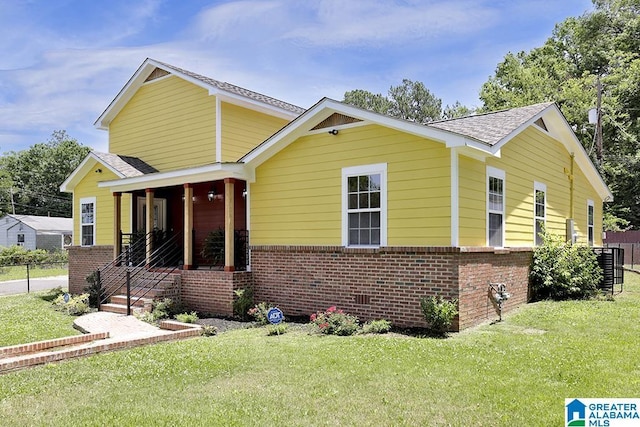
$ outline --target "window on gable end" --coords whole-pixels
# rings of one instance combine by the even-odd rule
[[[546,225],[546,185],[538,182],[534,182],[534,241],[536,246],[542,245],[542,233],[544,232]]]
[[[81,243],[82,246],[91,246],[95,245],[96,219],[96,212],[95,208],[96,200],[94,196],[90,198],[82,198],[80,201],[80,209],[81,215],[80,219]]]
[[[497,247],[504,247],[505,213],[505,172],[495,168],[487,167],[487,240],[488,246]]]
[[[587,200],[587,223],[588,241],[588,245],[593,247],[594,243],[594,204],[593,200]]]
[[[342,233],[344,246],[368,247],[375,247],[386,246],[386,163],[345,168],[342,171],[343,205],[343,218]]]

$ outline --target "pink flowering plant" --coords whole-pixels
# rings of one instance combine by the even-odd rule
[[[341,335],[343,336],[352,335],[358,331],[359,325],[359,321],[357,317],[346,313],[342,310],[337,309],[334,305],[325,311],[321,311],[311,314],[310,319],[313,332],[315,332],[330,335]]]
[[[252,308],[248,310],[248,313],[254,320],[258,325],[269,325],[270,323],[268,319],[268,312],[273,305],[269,303],[265,302],[261,302],[257,304]]]

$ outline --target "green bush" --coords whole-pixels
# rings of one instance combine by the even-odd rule
[[[450,301],[445,300],[440,296],[433,296],[426,298],[421,298],[420,302],[422,312],[428,325],[428,328],[431,333],[437,336],[446,336],[455,316],[458,314],[458,300],[454,299]]]
[[[289,327],[285,322],[280,322],[282,323],[269,325],[267,328],[267,335],[271,336],[276,335],[281,335],[287,332]]]
[[[215,326],[211,325],[203,325],[201,331],[201,335],[204,336],[213,336],[217,335],[218,331],[218,330]]]
[[[102,296],[102,292],[98,280],[98,275],[96,271],[94,271],[86,277],[86,281],[88,285],[83,289],[89,296],[89,305],[92,307],[97,308],[100,302]]]
[[[596,255],[592,248],[582,245],[568,243],[560,236],[548,233],[543,233],[543,244],[535,248],[530,276],[534,299],[550,299],[559,300],[588,298],[596,295],[598,283],[602,280],[602,270],[598,264]]]
[[[365,323],[362,328],[362,334],[383,334],[389,332],[391,329],[391,322],[384,319],[374,320]]]
[[[40,264],[45,262],[48,257],[48,252],[42,249],[32,250],[28,250],[20,246],[11,246],[0,251],[0,266],[7,266],[23,264]]]
[[[249,287],[247,288],[234,290],[235,297],[233,303],[233,309],[234,315],[239,317],[243,320],[248,320],[249,316],[248,312],[250,308],[253,303],[253,289]]]
[[[145,312],[137,313],[136,317],[141,320],[149,323],[156,324],[160,320],[166,319],[171,317],[171,316],[179,313],[179,306],[171,298],[165,298],[160,300],[154,300],[152,303],[152,308],[151,312]]]
[[[198,314],[194,311],[190,313],[182,313],[175,315],[175,319],[180,322],[183,323],[188,323],[192,324],[197,322],[198,318]]]
[[[340,335],[344,336],[353,335],[359,329],[359,322],[357,317],[343,312],[342,310],[338,310],[334,305],[325,311],[315,313],[310,316],[312,331],[313,332],[332,335]]]
[[[257,304],[252,308],[248,310],[248,314],[253,317],[255,322],[260,325],[266,325],[270,324],[268,317],[268,312],[274,305],[265,302],[261,302]]]
[[[90,309],[88,302],[88,294],[74,295],[69,297],[69,299],[66,303],[64,299],[64,294],[57,297],[53,302],[54,308],[57,310],[73,316],[77,316],[88,313]]]

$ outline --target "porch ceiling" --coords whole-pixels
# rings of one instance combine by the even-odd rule
[[[251,182],[254,181],[254,172],[248,168],[242,163],[216,163],[199,167],[147,174],[141,176],[101,182],[97,184],[101,188],[108,188],[112,192],[126,192],[138,190],[143,190],[147,188],[157,188],[182,185],[186,183],[195,183],[219,180],[226,178],[233,178]]]

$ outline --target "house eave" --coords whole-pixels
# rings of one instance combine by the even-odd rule
[[[98,183],[98,188],[107,188],[112,192],[128,192],[150,188],[155,188],[175,186],[218,180],[226,178],[233,178],[248,181],[254,181],[254,176],[252,172],[246,168],[244,164],[238,163],[216,163],[197,167],[164,172],[158,172],[130,178],[126,178],[115,180],[105,181]]]

